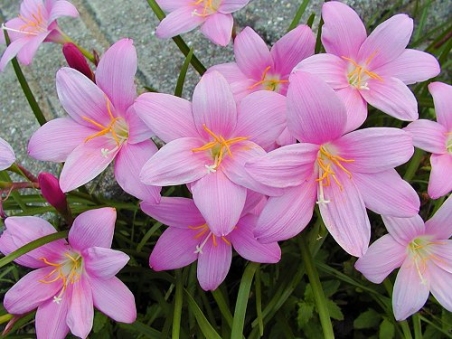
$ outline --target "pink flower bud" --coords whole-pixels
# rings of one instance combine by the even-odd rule
[[[75,44],[71,43],[64,43],[62,50],[67,62],[70,67],[77,70],[82,73],[90,79],[94,81],[94,74],[90,68],[88,63],[86,59],[82,53]]]
[[[61,190],[58,179],[50,173],[43,172],[38,175],[38,182],[43,196],[49,204],[56,208],[61,214],[66,214],[68,210],[67,206],[67,202],[65,194]]]

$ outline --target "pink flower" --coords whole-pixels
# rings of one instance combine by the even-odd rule
[[[367,103],[398,119],[412,121],[418,118],[417,102],[415,97],[406,85],[429,79],[439,74],[440,68],[436,59],[431,54],[406,48],[411,36],[413,28],[413,20],[404,14],[399,14],[392,17],[381,24],[368,36],[364,25],[354,10],[344,4],[337,1],[331,1],[324,4],[322,8],[322,16],[325,22],[322,29],[322,41],[327,54],[319,54],[302,61],[297,68],[320,76],[335,89],[337,93],[346,104],[348,118],[346,130],[350,131],[360,126],[365,120],[367,116]]]
[[[164,186],[190,184],[194,202],[205,218],[215,236],[226,236],[236,225],[242,212],[248,188],[255,189],[254,185],[265,193],[274,194],[279,191],[254,182],[244,171],[244,162],[254,156],[265,154],[264,150],[272,147],[276,138],[281,132],[284,126],[285,101],[283,96],[272,92],[262,91],[251,94],[236,106],[230,87],[223,76],[217,72],[212,72],[203,76],[193,92],[193,104],[186,100],[166,94],[154,93],[144,93],[136,100],[135,109],[145,123],[152,127],[157,136],[167,143],[144,165],[140,175],[142,181],[146,184]]]
[[[80,338],[86,338],[91,330],[93,323],[93,306],[116,321],[129,323],[135,322],[136,312],[134,296],[126,286],[115,276],[130,258],[120,251],[110,249],[114,231],[116,212],[114,208],[102,208],[82,213],[75,219],[67,240],[57,240],[31,251],[15,260],[18,264],[35,269],[23,277],[5,294],[3,305],[9,313],[18,315],[27,313],[37,308],[36,319],[36,332],[38,338],[65,338],[69,331]],[[27,217],[10,217],[5,220],[6,229],[0,238],[0,251],[6,255],[35,239],[55,232],[54,227],[44,220],[37,217],[25,216]]]
[[[27,65],[31,62],[39,46],[45,41],[49,41],[61,43],[69,40],[61,31],[57,23],[57,19],[64,16],[77,17],[78,12],[72,4],[64,0],[24,0],[20,7],[20,16],[9,21],[1,27],[2,29],[7,30],[11,41],[11,43],[6,49],[0,61],[0,71],[2,71],[7,63],[16,55],[21,63]],[[3,32],[0,32],[0,42],[5,43]]]
[[[191,199],[183,198],[172,198],[162,197],[160,204],[140,203],[143,211],[164,224],[169,226],[160,237],[151,253],[149,261],[150,267],[157,271],[173,269],[187,266],[198,259],[197,274],[199,283],[204,290],[215,290],[224,280],[230,268],[232,256],[232,247],[244,258],[251,261],[265,263],[275,263],[280,260],[281,252],[277,243],[261,244],[253,237],[253,232],[257,219],[257,215],[252,213],[252,209],[262,198],[260,194],[250,193],[248,197],[244,208],[237,223],[232,231],[227,236],[216,236]]]
[[[0,171],[6,169],[12,165],[15,161],[16,160],[14,152],[11,146],[4,139],[0,138]]]
[[[250,93],[260,90],[270,90],[285,95],[287,91],[288,83],[288,78],[294,67],[302,60],[314,54],[315,40],[314,34],[308,26],[304,25],[300,25],[285,35],[273,45],[270,51],[262,38],[251,28],[247,27],[240,33],[236,37],[234,41],[234,51],[236,62],[215,65],[208,69],[208,71],[217,71],[221,73],[229,83],[236,99],[238,101]]]
[[[290,84],[287,96],[287,110],[288,129],[300,143],[279,148],[261,157],[257,157],[246,163],[245,167],[253,178],[266,185],[286,189],[282,196],[270,197],[259,219],[255,232],[256,237],[263,242],[270,242],[287,239],[299,233],[311,219],[315,203],[319,205],[320,213],[329,232],[343,249],[352,255],[359,256],[364,255],[370,240],[370,224],[366,211],[366,207],[377,213],[402,217],[414,216],[418,211],[420,202],[416,193],[408,183],[402,180],[394,168],[408,160],[414,154],[410,135],[402,130],[394,128],[369,128],[351,132],[346,135],[347,117],[344,105],[332,89],[318,77],[308,73],[296,72],[290,78]]]
[[[65,192],[72,190],[90,181],[103,171],[115,159],[115,176],[120,186],[127,192],[139,198],[158,201],[160,188],[143,185],[137,176],[143,165],[158,149],[149,138],[152,133],[136,114],[132,105],[136,96],[134,80],[137,67],[136,52],[131,39],[122,39],[109,48],[101,59],[96,72],[96,84],[75,69],[63,68],[58,71],[56,78],[56,85],[59,98],[69,117],[55,119],[47,123],[35,132],[29,143],[28,152],[34,158],[46,161],[65,162],[60,178],[61,189]]]
[[[437,122],[429,120],[420,119],[409,124],[405,129],[412,134],[413,140],[413,144],[417,147],[433,154],[430,157],[431,168],[430,177],[428,185],[428,193],[434,200],[447,194],[452,191],[452,182],[450,179],[452,175],[452,86],[439,82],[432,82],[428,87],[430,92],[433,97],[437,118]]]
[[[356,269],[363,273],[366,278],[375,283],[380,283],[395,269],[400,267],[394,286],[392,302],[395,318],[400,321],[405,319],[419,310],[426,302],[430,291],[442,306],[452,312],[452,295],[450,291],[452,280],[452,242],[449,238],[452,234],[452,198],[448,198],[432,218],[424,223],[420,216],[405,218],[383,217],[384,222],[389,233],[373,243],[363,257],[359,258],[355,265]]]
[[[156,36],[163,39],[170,38],[183,33],[189,32],[199,26],[202,33],[210,40],[214,43],[225,47],[231,39],[233,24],[233,20],[232,13],[246,6],[250,0],[174,0],[170,1],[164,0],[157,0],[157,2],[163,10],[170,13],[161,21],[156,30]]]

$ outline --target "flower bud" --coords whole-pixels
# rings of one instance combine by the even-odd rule
[[[61,214],[66,215],[68,212],[67,200],[65,195],[62,191],[60,187],[58,179],[50,173],[43,172],[38,175],[38,182],[43,196],[47,202],[58,210]]]
[[[94,74],[90,68],[88,63],[86,59],[82,53],[75,44],[71,43],[64,43],[62,50],[67,62],[70,67],[77,70],[86,76],[90,79],[94,81]]]

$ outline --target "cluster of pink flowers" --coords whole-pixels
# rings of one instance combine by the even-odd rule
[[[452,301],[447,290],[451,281],[450,248],[452,197],[425,225],[418,214],[420,203],[418,194],[394,169],[411,159],[415,146],[432,153],[428,193],[434,199],[452,192],[452,86],[437,82],[428,85],[434,100],[438,122],[418,119],[417,100],[407,85],[434,78],[441,70],[433,55],[407,48],[413,29],[412,19],[405,15],[396,15],[381,24],[368,36],[361,20],[351,7],[332,0],[324,4],[322,10],[324,24],[321,39],[326,53],[314,54],[315,36],[308,26],[300,25],[278,40],[270,50],[262,39],[248,26],[234,39],[235,62],[213,66],[202,77],[195,89],[191,101],[163,93],[145,93],[137,96],[134,80],[137,67],[136,51],[131,39],[122,39],[109,48],[100,59],[94,74],[67,67],[60,69],[55,77],[59,100],[69,116],[50,121],[35,132],[28,145],[29,155],[42,161],[65,162],[55,192],[64,200],[64,194],[91,181],[113,162],[115,178],[124,191],[139,199],[144,212],[167,226],[150,255],[149,264],[154,271],[180,268],[198,260],[198,280],[203,290],[214,290],[223,282],[229,270],[233,247],[240,256],[255,262],[277,263],[282,255],[278,242],[297,236],[309,223],[317,205],[328,232],[346,252],[359,258],[355,267],[371,281],[380,282],[395,268],[401,267],[394,289],[394,315],[400,321],[422,308],[430,291],[444,307],[452,311]],[[115,209],[105,208],[79,214],[70,229],[68,241],[58,240],[32,251],[15,261],[34,270],[20,280],[5,296],[4,306],[11,314],[23,314],[37,308],[36,327],[38,337],[63,338],[69,331],[85,339],[91,331],[94,306],[117,321],[133,322],[136,316],[133,294],[115,276],[129,259],[124,253],[110,249],[116,216]],[[12,39],[0,62],[0,70],[16,55],[22,63],[28,64],[42,41],[68,42],[55,20],[62,16],[77,16],[77,10],[65,0],[25,0],[21,7],[21,16],[2,25]],[[245,6],[250,0],[160,1],[161,8],[170,13],[157,28],[157,37],[172,37],[201,25],[201,32],[216,44],[227,45],[231,38],[233,12]],[[36,217],[7,217],[5,221],[6,230],[0,238],[0,251],[5,255],[35,239],[56,231],[48,222]],[[358,129],[367,119],[367,103],[400,120],[413,121],[406,128],[376,127]],[[371,228],[366,208],[382,216],[389,233],[370,246]],[[8,168],[16,161],[11,147],[0,138],[0,170]],[[161,186],[186,185],[192,197],[160,197]],[[150,136],[165,142],[158,150]]]

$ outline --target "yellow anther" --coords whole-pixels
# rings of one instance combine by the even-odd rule
[[[283,80],[275,78],[271,78],[271,77],[267,78],[267,74],[268,72],[271,68],[271,66],[267,66],[264,70],[261,79],[252,85],[247,88],[249,89],[253,89],[260,85],[263,85],[266,90],[274,91],[277,89],[278,85],[284,83],[288,83],[288,80]]]

